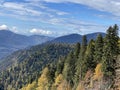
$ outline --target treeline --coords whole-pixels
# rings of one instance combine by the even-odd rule
[[[45,67],[42,71],[42,73],[38,80],[31,83],[22,88],[22,90],[82,90],[90,88],[97,88],[94,90],[107,90],[110,88],[114,88],[115,71],[116,61],[116,59],[118,55],[120,52],[118,31],[119,29],[117,25],[115,24],[114,26],[110,26],[107,31],[105,37],[101,37],[103,36],[99,34],[95,41],[93,39],[89,42],[87,42],[87,40],[86,36],[83,36],[82,43],[77,43],[75,47],[75,50],[70,52],[67,56],[68,57],[60,58],[59,59],[56,65],[56,63],[52,63]],[[95,83],[100,81],[102,84],[101,83],[100,87],[95,87],[94,85],[98,86],[98,82],[96,85]]]

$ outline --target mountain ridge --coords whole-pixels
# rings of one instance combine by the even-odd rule
[[[66,35],[59,37],[58,37],[54,39],[51,41],[49,42],[56,43],[67,43],[71,44],[79,42],[82,42],[82,36],[84,36],[76,33],[72,34]],[[94,32],[96,33],[85,34],[87,38],[88,42],[92,39],[97,39],[95,38],[99,35],[97,34],[101,34],[104,38],[105,34],[106,33],[100,32]]]
[[[38,35],[24,36],[26,35],[17,34],[9,30],[0,30],[0,58],[5,57],[7,55],[11,54],[11,53],[20,49],[26,48],[26,47],[35,45],[40,44],[53,39],[53,37],[44,36]]]
[[[10,54],[15,51],[26,48],[31,46],[38,45],[43,43],[47,44],[45,43],[66,43],[73,44],[79,42],[83,41],[82,40],[82,36],[84,36],[76,33],[71,34],[58,37],[54,38],[54,37],[45,36],[41,35],[35,35],[27,36],[19,34],[13,33],[12,31],[6,30],[0,30],[0,58],[2,58],[9,55]],[[105,33],[100,32],[96,32],[94,33],[86,34],[88,41],[88,43],[91,39],[95,39],[96,38],[98,34],[102,34],[100,35],[105,36]]]

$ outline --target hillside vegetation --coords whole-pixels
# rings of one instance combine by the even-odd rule
[[[7,70],[3,72],[1,72],[0,79],[1,84],[0,85],[0,89],[3,90],[117,90],[119,88],[119,84],[116,81],[116,79],[118,72],[116,72],[117,69],[120,70],[120,67],[118,66],[116,70],[116,66],[119,61],[118,56],[120,53],[118,30],[119,30],[118,26],[115,24],[114,26],[110,26],[107,31],[105,37],[102,37],[101,33],[97,36],[96,40],[91,39],[88,43],[85,34],[82,38],[82,42],[78,43],[74,46],[74,50],[73,47],[65,44],[53,44],[48,45],[43,48],[39,49],[39,47],[33,47],[31,51],[31,48],[30,50],[32,54],[27,53],[27,58],[24,58],[21,62],[16,64]]]
[[[97,39],[95,40],[91,40],[87,45],[87,41],[86,36],[83,36],[83,39],[81,44],[79,43],[76,44],[75,49],[75,50],[69,53],[68,56],[59,60],[58,61],[56,65],[54,65],[55,68],[52,67],[54,66],[49,66],[45,67],[42,71],[42,73],[39,77],[37,81],[34,81],[31,83],[22,88],[21,90],[111,90],[118,90],[116,89],[120,86],[115,86],[116,70],[115,65],[116,67],[117,61],[117,57],[119,54],[119,47],[118,39],[119,41],[118,32],[118,26],[116,25],[112,26],[114,27],[109,27],[106,35],[104,39],[101,35],[98,35]]]
[[[0,79],[1,87],[5,86],[4,87],[4,90],[15,90],[13,89],[17,90],[21,88],[25,85],[29,83],[31,83],[35,80],[37,80],[41,73],[41,71],[44,67],[49,65],[52,61],[53,65],[56,61],[57,63],[57,58],[58,60],[60,56],[61,58],[65,56],[72,50],[72,46],[71,45],[63,44],[49,44],[45,45],[40,45],[33,47],[29,48],[31,49],[19,51],[15,53],[9,57],[8,58],[4,64],[3,62],[3,65],[7,65],[10,64],[9,67],[4,67],[4,71],[2,72],[0,72]]]

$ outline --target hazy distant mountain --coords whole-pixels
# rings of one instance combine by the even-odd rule
[[[82,42],[82,35],[78,34],[69,34],[71,35],[67,35],[56,38],[53,40],[49,42],[60,43],[71,43],[72,44],[73,43]],[[105,36],[105,33],[97,32],[96,33],[86,34],[87,38],[88,41],[92,39],[95,39],[96,38],[98,34],[102,34],[100,35]]]
[[[83,35],[75,34],[69,34],[71,35],[67,35],[59,37],[51,41],[52,42],[58,43],[56,42],[61,43],[72,43],[81,42],[82,36]]]
[[[100,32],[96,32],[94,33],[86,34],[88,42],[89,41],[92,39],[97,39],[95,38],[99,35],[97,34],[101,34],[104,38],[105,34],[105,33]]]
[[[44,43],[44,42],[49,41],[55,38],[46,36],[38,35],[31,35],[33,36],[29,36],[29,39],[33,41],[33,45]]]
[[[13,52],[14,51],[24,48],[28,47],[29,46],[40,44],[53,39],[52,37],[43,36],[39,35],[27,36],[14,33],[8,30],[0,30],[0,58],[5,56]]]
[[[69,44],[72,43],[70,44],[80,42],[82,41],[82,35],[76,34],[72,34],[63,36],[53,39],[52,37],[37,35],[27,36],[14,33],[8,30],[1,30],[0,33],[0,58],[4,57],[4,56],[8,55],[13,52],[20,49],[26,48],[26,47],[35,45],[43,43],[49,41],[53,43],[67,43]],[[105,33],[101,33],[99,32],[97,33],[87,34],[88,42],[90,39],[94,39],[96,38],[98,34],[102,34],[104,37]]]

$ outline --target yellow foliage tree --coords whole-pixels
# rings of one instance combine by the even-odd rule
[[[36,82],[31,83],[33,84],[29,84],[21,89],[22,90],[33,90],[35,88]]]
[[[63,79],[63,76],[64,75],[60,74],[56,77],[55,82],[55,86],[57,86],[61,83]]]
[[[102,64],[100,63],[96,66],[95,71],[94,80],[100,80],[103,76],[102,68]]]
[[[47,90],[48,86],[48,80],[47,76],[49,72],[48,68],[46,67],[43,71],[41,76],[38,80],[38,88],[37,86],[36,90]]]

